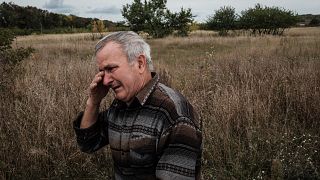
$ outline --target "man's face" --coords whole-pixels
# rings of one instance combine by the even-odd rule
[[[103,85],[111,87],[115,94],[115,98],[124,102],[130,102],[134,96],[138,93],[139,89],[140,76],[139,75],[137,62],[135,61],[129,64],[126,56],[123,52],[121,47],[119,44],[112,42],[108,42],[96,55],[97,63],[100,71],[104,71],[105,73],[103,79]]]

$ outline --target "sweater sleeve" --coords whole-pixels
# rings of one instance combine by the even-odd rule
[[[180,122],[171,128],[167,132],[162,135],[162,141],[164,149],[156,168],[156,175],[158,179],[195,179],[200,179],[201,149],[202,140],[202,136],[200,130],[196,129],[191,123]]]
[[[75,132],[78,145],[81,151],[88,153],[92,153],[98,150],[104,146],[108,144],[108,121],[107,117],[106,112],[103,112],[99,113],[97,122],[89,127],[87,128],[80,128],[81,121],[83,116],[83,112],[80,112],[79,114],[73,123],[73,125]]]

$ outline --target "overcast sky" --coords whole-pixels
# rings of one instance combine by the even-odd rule
[[[291,10],[299,14],[320,14],[320,0],[167,0],[167,7],[171,10],[175,12],[179,11],[181,7],[187,8],[191,8],[193,15],[196,15],[195,20],[199,22],[203,22],[219,8],[223,6],[230,6],[234,7],[237,13],[250,7],[253,7],[257,3],[267,6],[276,6]],[[72,14],[83,17],[89,17],[110,20],[115,22],[124,20],[121,14],[122,5],[131,4],[134,0],[9,0],[4,2],[12,2],[21,6],[26,6],[28,5],[33,6],[53,12],[65,14]]]

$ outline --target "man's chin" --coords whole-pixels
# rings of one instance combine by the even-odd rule
[[[126,98],[124,96],[120,96],[122,95],[120,94],[115,93],[114,95],[115,99],[125,102],[126,102]]]
[[[128,97],[126,97],[119,95],[115,94],[115,99],[119,100],[128,104],[130,104],[132,102],[133,98],[129,98],[128,100]]]

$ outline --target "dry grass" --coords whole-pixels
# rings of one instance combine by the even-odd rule
[[[320,136],[318,131],[320,127],[320,28],[296,28],[289,31],[283,36],[247,37],[249,36],[217,37],[215,33],[201,32],[192,33],[188,38],[169,37],[164,39],[149,40],[152,47],[154,63],[166,83],[180,91],[190,100],[197,110],[202,121],[204,138],[203,167],[203,179],[250,179],[283,178],[318,179],[320,175]],[[32,57],[24,61],[13,75],[16,79],[10,90],[1,94],[0,138],[1,142],[0,167],[0,177],[7,179],[25,178],[29,179],[40,178],[109,178],[112,172],[110,156],[106,149],[93,155],[87,155],[78,151],[71,123],[79,111],[83,109],[86,96],[86,88],[96,70],[95,63],[92,59],[93,47],[95,42],[90,40],[90,34],[71,35],[30,36],[18,38],[16,43],[20,46],[33,46],[37,51]],[[108,98],[105,103],[107,105],[112,98]]]

